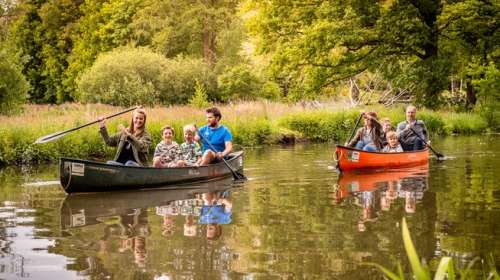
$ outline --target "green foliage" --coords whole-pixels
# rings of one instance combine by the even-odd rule
[[[203,57],[206,63],[212,64],[214,58],[225,60],[237,56],[242,38],[242,28],[239,18],[235,16],[238,1],[233,0],[211,1],[175,1],[171,0],[161,1],[148,0],[142,2],[142,8],[137,11],[130,26],[133,33],[132,38],[140,45],[146,45],[169,58],[175,57],[179,55],[197,57]]]
[[[280,120],[279,124],[287,128],[298,132],[303,136],[312,141],[322,142],[335,141],[345,141],[347,138],[350,132],[354,127],[356,119],[359,115],[359,113],[353,111],[351,112],[322,112],[300,113],[287,116]]]
[[[447,73],[445,67],[435,67],[447,65],[438,60],[437,18],[440,12],[440,7],[436,1],[423,2],[416,5],[402,1],[389,2],[371,1],[366,2],[318,1],[313,4],[296,5],[293,1],[270,1],[264,2],[254,1],[255,15],[248,26],[259,39],[259,51],[272,55],[271,70],[276,80],[289,83],[291,93],[298,99],[308,98],[322,93],[321,89],[331,86],[338,82],[367,70],[380,73],[392,82],[405,79],[405,88],[411,88],[425,99],[418,100],[428,105],[432,105],[439,92],[446,84]],[[412,69],[409,76],[402,68]]]
[[[259,91],[262,86],[260,81],[258,78],[247,65],[242,64],[226,69],[218,78],[219,92],[220,90],[221,95],[220,99],[223,101],[232,100],[252,100],[256,98],[255,94]]]
[[[206,91],[202,84],[197,80],[195,82],[195,94],[190,98],[189,103],[189,104],[198,108],[205,108],[209,106],[209,102],[207,101],[208,97],[206,93]]]
[[[100,53],[107,52],[118,47],[127,45],[130,41],[132,31],[129,26],[134,15],[141,6],[142,1],[138,0],[111,0],[107,1],[99,0],[90,0],[83,2],[80,8],[82,15],[78,18],[75,29],[71,36],[73,47],[70,51],[67,68],[64,73],[62,83],[68,92],[75,92],[77,80],[81,73],[91,66]]]
[[[15,112],[19,110],[28,97],[27,93],[29,88],[29,85],[21,72],[21,68],[16,60],[17,60],[11,49],[7,47],[5,43],[0,42],[0,114],[7,114]]]
[[[259,118],[259,119],[248,121],[243,122],[239,121],[231,124],[231,129],[234,136],[234,141],[237,143],[241,143],[246,146],[253,146],[271,143],[276,137],[271,122],[268,120]]]
[[[160,93],[163,89],[164,81],[162,78],[162,73],[167,61],[165,58],[146,49],[122,48],[102,55],[97,59],[94,65],[81,75],[77,82],[79,95],[78,99],[84,102],[99,103],[104,103],[113,105],[126,106],[137,104],[152,105],[158,102],[160,98]]]
[[[440,115],[435,113],[436,112],[428,111],[423,111],[418,113],[417,118],[423,120],[428,131],[433,134],[445,134],[449,131],[446,131],[445,126],[445,122]]]
[[[60,156],[87,158],[96,158],[111,157],[114,152],[113,148],[106,148],[95,127],[80,130],[69,134],[61,139],[42,145],[32,145],[34,141],[41,136],[81,125],[82,116],[99,109],[95,105],[75,106],[63,105],[56,110],[52,110],[41,118],[42,111],[36,110],[32,117],[20,117],[19,125],[13,125],[11,120],[9,124],[0,125],[0,164],[7,164],[52,161],[56,161]],[[265,101],[265,103],[253,103],[252,107],[246,109],[245,114],[240,113],[240,109],[232,110],[232,106],[224,108],[224,124],[231,129],[236,145],[251,146],[286,142],[290,139],[296,139],[319,142],[334,141],[338,143],[344,143],[354,129],[355,122],[359,115],[359,110],[351,110],[334,112],[322,111],[299,111],[284,113],[290,110],[288,106],[280,107]],[[419,111],[417,117],[425,121],[431,134],[467,133],[480,133],[486,131],[485,122],[479,114],[466,113],[454,114],[443,112]],[[202,119],[194,117],[194,112],[202,112],[187,105],[186,107],[169,107],[168,112],[164,109],[156,108],[153,114],[148,115],[147,128],[153,139],[154,145],[161,140],[160,131],[161,127],[168,124],[175,128],[176,133],[175,138],[178,143],[183,142],[183,136],[181,132],[184,125],[191,123],[203,124]],[[365,108],[365,111],[377,111],[380,117],[389,117],[395,125],[405,117],[400,108],[393,109]],[[108,128],[111,134],[115,131],[118,124],[128,125],[128,121],[115,119],[108,122]],[[281,113],[272,112],[278,109]]]
[[[487,76],[495,80],[493,72],[498,72],[500,53],[499,44],[500,34],[496,31],[498,28],[500,4],[496,1],[465,0],[461,1],[451,2],[443,7],[442,13],[439,19],[440,28],[443,35],[440,43],[445,51],[443,51],[442,56],[448,56],[456,75],[465,81],[469,87],[471,83],[477,92],[480,105],[491,112],[488,103],[490,102],[484,102],[487,95],[491,95],[498,104],[498,76],[496,79],[496,91],[490,91],[489,81],[483,84],[484,79],[488,80]],[[475,100],[467,100],[472,103]],[[465,103],[469,106],[474,105]]]
[[[490,62],[487,66],[478,66],[474,67],[475,71],[474,72],[479,78],[473,81],[473,83],[478,89],[478,96],[481,107],[477,109],[486,120],[490,128],[495,131],[500,128],[500,71],[494,63]]]
[[[186,58],[179,57],[174,59],[169,59],[163,68],[161,77],[163,82],[163,84],[159,100],[160,104],[186,104],[195,92],[195,86],[197,80],[203,85],[210,101],[216,99],[216,93],[217,83],[215,74],[211,70],[209,65],[205,63],[200,59]]]
[[[431,273],[429,268],[423,261],[422,263],[415,249],[405,218],[402,218],[402,232],[403,242],[412,271],[412,277],[409,279],[424,280],[431,280]],[[470,262],[466,269],[462,270],[459,270],[459,278],[456,274],[453,259],[450,257],[442,257],[432,279],[437,280],[442,280],[446,279],[450,280],[461,279],[478,279],[471,273],[471,269],[475,262],[474,260]],[[392,272],[388,269],[378,264],[369,263],[369,265],[375,266],[383,272],[385,276],[392,280],[404,280],[405,278],[399,264],[398,267],[398,274]],[[487,279],[500,279],[494,263],[489,263],[489,268],[482,267],[483,271],[483,277],[485,277],[485,272],[489,270]]]
[[[40,52],[42,63],[43,84],[47,87],[43,98],[53,103],[60,103],[71,100],[70,92],[63,86],[64,73],[68,65],[67,60],[69,55],[69,51],[73,46],[71,39],[75,24],[81,15],[79,7],[83,1],[61,0],[52,0],[44,3],[38,11],[41,22],[40,26],[42,41],[42,48]]]
[[[279,99],[281,95],[281,90],[278,84],[274,82],[270,81],[268,81],[263,84],[259,94],[258,95],[259,97],[264,98],[270,100],[279,100]]]
[[[41,19],[37,12],[37,11],[41,6],[41,1],[25,1],[20,6],[23,11],[22,15],[14,22],[11,28],[11,33],[12,39],[16,47],[19,48],[23,64],[23,73],[30,86],[29,97],[32,102],[46,102],[55,101],[51,96],[45,96],[46,90],[46,83],[44,83],[44,78],[42,74],[43,70],[43,62],[42,55],[40,52],[43,46],[41,24]]]
[[[80,16],[79,6],[82,1],[58,0],[50,1],[19,1],[18,8],[18,16],[10,29],[10,38],[19,50],[23,59],[23,72],[31,86],[29,91],[30,101],[38,103],[59,103],[70,100],[69,92],[64,87],[62,83],[64,78],[63,74],[67,67],[67,58],[72,47],[71,36],[74,29],[75,23]]]
[[[197,80],[204,86],[208,88],[207,93],[213,93],[216,85],[215,79],[208,66],[198,59],[179,58],[169,60],[145,48],[131,48],[127,47],[117,49],[99,56],[94,65],[82,74],[78,81],[78,100],[86,102],[98,102],[115,105],[128,106],[135,104],[153,105],[158,104],[168,105],[173,104],[185,104],[195,93],[195,84]]]
[[[489,127],[486,119],[477,114],[463,113],[449,113],[444,117],[443,124],[445,124],[446,130],[447,133],[462,134],[472,134],[479,133],[487,131]]]

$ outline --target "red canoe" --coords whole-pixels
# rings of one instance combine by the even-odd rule
[[[334,156],[337,163],[337,167],[342,171],[357,169],[376,168],[390,169],[394,168],[421,165],[419,164],[427,163],[429,158],[429,153],[428,149],[423,150],[395,153],[369,152],[360,150],[353,148],[337,145]]]

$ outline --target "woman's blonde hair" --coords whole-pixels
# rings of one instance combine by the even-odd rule
[[[146,112],[145,110],[141,108],[137,108],[137,109],[133,111],[132,117],[130,125],[128,129],[131,134],[136,135],[140,134],[141,133],[145,130],[146,122],[146,116],[147,118]],[[144,117],[144,122],[142,127],[138,128],[137,129],[134,125],[134,121],[133,119],[136,114],[142,114]]]

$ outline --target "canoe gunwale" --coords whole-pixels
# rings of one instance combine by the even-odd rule
[[[198,166],[174,167],[162,168],[158,168],[151,166],[136,166],[116,165],[108,164],[104,162],[95,161],[70,158],[60,157],[60,164],[62,161],[88,164],[97,165],[108,167],[116,167],[122,169],[138,169],[142,170],[147,169],[152,169],[156,170],[161,169],[176,170],[180,170],[194,168],[207,168],[218,165],[223,165],[224,163],[222,161],[211,164],[204,166]],[[233,161],[237,159],[244,151],[237,151],[239,152],[234,152],[229,155],[232,157],[226,160],[228,163]]]
[[[359,149],[354,148],[341,145],[338,145],[335,147],[340,148],[347,150],[351,150],[360,152],[364,153],[375,154],[387,155],[402,154],[409,154],[414,153],[414,154],[418,153],[427,152],[429,151],[429,148],[427,146],[426,148],[422,150],[412,151],[394,152],[388,152],[370,151],[366,151]]]

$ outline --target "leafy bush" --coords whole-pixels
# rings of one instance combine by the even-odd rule
[[[484,119],[487,121],[487,125],[491,130],[496,131],[500,130],[500,71],[493,62],[488,65],[483,67],[476,67],[480,69],[474,69],[476,73],[475,74],[481,78],[474,80],[473,84],[478,90],[478,100],[481,106],[476,106],[476,108]]]
[[[218,79],[219,88],[221,95],[220,97],[221,101],[226,101],[231,99],[252,100],[256,98],[256,93],[261,89],[261,83],[257,76],[252,71],[246,64],[241,64],[236,66],[226,69],[226,71],[219,76]]]
[[[270,121],[265,119],[257,119],[259,120],[247,121],[243,122],[239,121],[231,124],[231,128],[234,138],[234,142],[239,143],[246,146],[252,146],[264,144],[269,143],[274,137],[273,129]]]
[[[195,92],[193,96],[189,99],[189,104],[198,108],[204,108],[209,106],[208,97],[206,93],[206,91],[202,84],[197,80],[196,81],[195,88]]]
[[[423,111],[421,112],[417,112],[417,119],[423,120],[427,129],[429,133],[434,134],[447,134],[447,132],[445,126],[446,125],[442,117],[438,114],[434,112],[430,111]]]
[[[150,105],[155,104],[159,98],[163,85],[162,76],[162,72],[165,67],[167,60],[160,55],[152,52],[146,49],[121,48],[99,56],[92,67],[87,70],[78,78],[77,83],[79,95],[78,99],[84,102],[99,103],[104,103],[113,105],[128,106],[136,104],[145,104]]]
[[[349,134],[354,128],[356,120],[360,113],[353,111],[350,112],[324,112],[300,113],[284,117],[280,122],[280,124],[289,129],[297,131],[310,140],[318,142],[323,142],[335,140],[336,141],[342,141],[346,140]]]
[[[258,95],[259,97],[264,98],[270,100],[278,100],[281,96],[281,89],[277,83],[269,81],[268,81],[263,84],[261,89]]]
[[[132,48],[128,47],[117,49],[99,56],[93,66],[86,71],[79,77],[77,82],[79,94],[76,98],[81,101],[93,103],[99,102],[113,105],[128,106],[136,104],[151,105],[160,103],[165,105],[176,104],[185,104],[194,93],[195,80],[199,80],[207,90],[207,94],[214,92],[216,85],[215,78],[208,66],[199,59],[190,59],[178,58],[169,60],[145,48]]]
[[[29,86],[14,58],[9,54],[9,50],[0,43],[0,114],[8,114],[17,111],[26,100],[28,96],[27,94]]]
[[[215,94],[217,86],[217,83],[215,75],[207,64],[200,59],[184,58],[179,57],[174,59],[167,60],[165,66],[162,70],[161,78],[162,82],[161,92],[159,100],[161,104],[169,105],[174,104],[185,104],[189,102],[190,97],[194,95],[196,81],[199,81],[206,91],[209,100],[213,100],[216,98]]]
[[[485,131],[488,127],[488,122],[483,118],[480,115],[467,113],[451,113],[446,115],[445,116],[444,124],[445,123],[446,129],[448,133],[463,134],[467,134],[480,133]]]

